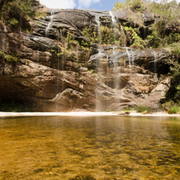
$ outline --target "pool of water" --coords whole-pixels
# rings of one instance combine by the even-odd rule
[[[170,117],[131,117],[112,116],[108,117],[32,117],[10,118],[0,118],[0,180],[17,180],[21,179],[36,180],[81,180],[109,180],[132,179],[142,180],[147,179],[174,179],[179,179],[180,175],[180,118]]]

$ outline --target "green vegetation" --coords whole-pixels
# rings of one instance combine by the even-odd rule
[[[144,105],[140,105],[136,107],[136,111],[139,113],[148,113],[152,112],[152,111],[151,107],[149,107]]]
[[[32,109],[28,106],[27,106],[24,104],[19,102],[11,101],[0,101],[0,111],[7,112],[32,112]]]
[[[67,46],[67,47],[65,48],[70,49],[71,45],[71,41],[74,40],[74,35],[69,32],[68,33],[66,38]]]
[[[4,53],[5,55],[4,51],[0,51],[0,58],[4,58]]]
[[[179,43],[180,41],[180,36],[179,32],[178,27],[180,16],[180,10],[179,12],[180,5],[175,1],[174,1],[167,3],[167,1],[162,1],[162,3],[158,3],[153,1],[135,0],[129,1],[131,0],[126,0],[125,4],[118,2],[114,4],[114,10],[123,9],[130,9],[134,12],[138,13],[140,18],[147,9],[150,12],[154,13],[159,18],[156,18],[156,22],[150,26],[149,25],[150,32],[147,37],[147,38],[143,40],[140,33],[138,28],[131,27],[128,23],[123,24],[123,26],[125,30],[127,35],[129,35],[132,40],[129,45],[131,46],[143,48],[146,47],[154,47],[152,48],[166,47],[170,46],[174,48],[175,43]],[[140,21],[139,24],[139,28],[144,25],[140,25]]]
[[[129,46],[137,48],[144,48],[148,47],[157,48],[166,48],[170,50],[172,54],[171,58],[169,60],[169,64],[171,68],[170,76],[172,77],[171,84],[170,88],[166,95],[166,99],[163,106],[169,113],[180,113],[180,63],[179,65],[180,59],[180,26],[179,28],[180,20],[179,22],[180,16],[180,4],[175,1],[168,2],[164,0],[160,3],[154,1],[134,0],[128,0],[123,4],[119,2],[114,4],[114,10],[123,9],[130,9],[137,14],[143,14],[146,10],[155,14],[156,14],[156,19],[154,23],[149,26],[149,32],[148,36],[144,39],[142,39],[142,35],[140,32],[140,28],[144,25],[140,25],[140,22],[138,28],[133,27],[129,22],[123,23],[123,27],[128,41],[127,41]],[[149,111],[147,107],[141,106],[137,107],[137,112]]]
[[[89,27],[85,27],[82,32],[85,37],[89,39],[90,42],[94,43],[98,43],[98,35],[96,31],[94,29],[93,31],[93,27],[92,29],[90,25]]]
[[[121,39],[121,33],[119,29],[121,28],[114,28],[110,26],[110,27],[105,26],[101,26],[100,33],[100,37],[98,37],[98,34],[96,30],[91,28],[91,26],[88,27],[85,27],[82,32],[85,37],[89,39],[88,40],[92,43],[98,43],[100,41],[101,44],[106,45],[110,44],[113,45],[111,44],[121,45],[122,40]],[[85,43],[87,44],[80,43],[84,46],[89,46],[90,44]]]
[[[126,27],[125,25],[124,29],[126,30],[127,37],[128,35],[133,41],[132,45],[131,46],[135,48],[142,48],[146,47],[146,41],[143,40],[138,34],[139,29],[135,28],[134,29],[131,27]]]
[[[7,54],[3,51],[0,51],[0,58],[4,59],[5,60],[10,63],[14,62],[18,62],[19,58],[19,55],[15,54]]]
[[[172,60],[170,61],[171,69],[171,85],[168,92],[167,92],[166,96],[166,100],[164,104],[163,105],[169,112],[170,108],[171,110],[178,109],[177,107],[180,107],[180,65],[178,61],[176,60]]]
[[[14,62],[18,62],[19,58],[19,55],[15,54],[7,54],[3,51],[0,51],[0,58],[4,59],[5,60],[10,63]]]
[[[145,1],[139,0],[126,0],[125,4],[118,2],[115,3],[114,6],[113,10],[116,10],[124,8],[126,9],[127,8],[131,9],[133,12],[139,12],[137,11],[142,12],[145,10],[145,4],[144,6]]]
[[[4,21],[6,24],[15,29],[20,28],[22,29],[26,29],[30,30],[30,25],[28,22],[29,18],[31,18],[35,17],[35,12],[32,8],[33,0],[20,0],[22,1],[16,0],[4,0],[0,2],[0,20]]]
[[[171,48],[171,52],[178,57],[180,57],[180,39],[178,43],[173,43],[168,46]],[[176,67],[178,65],[177,63]]]
[[[6,61],[9,62],[17,62],[18,61],[18,57],[14,55],[7,55],[6,57]]]

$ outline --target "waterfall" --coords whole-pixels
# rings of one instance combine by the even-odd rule
[[[49,31],[52,26],[54,16],[53,15],[53,11],[51,10],[50,20],[45,30],[45,36],[48,37],[49,35]]]
[[[98,38],[98,46],[99,44],[98,48],[98,52],[97,57],[99,56],[100,58],[102,53],[100,45],[101,43],[101,32],[99,31],[101,31],[100,27],[101,29],[100,17],[99,15],[95,15],[95,19],[97,24]],[[99,79],[97,79],[96,82],[96,88],[95,92],[96,100],[96,112],[101,111],[102,111],[101,97],[100,97],[101,95],[98,91],[97,89],[98,85],[97,81],[99,81]],[[101,68],[100,66],[99,68]],[[96,78],[98,78],[97,76]],[[97,66],[96,67],[97,69]]]
[[[119,75],[118,68],[118,63],[115,57],[115,47],[113,47],[113,55],[114,59],[113,60],[114,68],[113,69],[115,77],[114,82],[114,87],[116,90],[119,89],[119,80],[118,73]]]
[[[8,47],[8,43],[6,34],[7,32],[6,26],[3,26],[4,29],[3,29],[1,34],[4,34],[0,36],[0,51],[4,52]]]
[[[116,58],[115,57],[115,48],[117,47],[113,47],[113,58],[114,56],[113,62],[114,66],[113,70],[114,76],[114,86],[116,99],[115,100],[115,105],[116,103],[118,108],[120,101],[119,103],[120,95],[120,90],[119,92],[120,86],[120,80],[119,82],[120,74],[120,69],[118,69],[118,62]]]
[[[100,45],[101,41],[101,34],[100,29],[101,31],[100,27],[101,29],[100,16],[96,15],[95,18],[97,24],[98,36],[98,42]]]
[[[109,11],[109,14],[111,17],[113,25],[115,36],[116,38],[116,33],[117,34],[115,30],[116,27],[117,29],[117,22],[115,16],[114,16],[112,11]],[[123,41],[123,46],[126,46],[126,38],[124,30],[121,24],[120,25],[120,29]],[[116,41],[117,39],[114,40]]]
[[[148,27],[144,26],[143,27],[143,39],[145,40],[147,38],[148,34]]]
[[[111,16],[113,27],[113,31],[115,35],[115,43],[117,38],[116,37],[117,33],[115,28],[117,27],[117,23],[115,17],[112,12],[113,11],[109,11],[109,15]]]
[[[154,73],[157,73],[157,62],[156,64],[157,60],[157,54],[154,50],[152,51],[154,58]]]
[[[116,27],[117,23],[115,17],[112,12],[113,11],[109,11],[109,15],[111,16],[112,22],[114,27]]]
[[[126,36],[123,28],[122,25],[120,25],[122,38],[123,40],[123,45],[125,48],[127,44],[126,43]]]
[[[128,55],[129,66],[130,70],[130,77],[131,75],[131,55],[129,51],[131,49],[129,47],[125,47],[127,55]]]

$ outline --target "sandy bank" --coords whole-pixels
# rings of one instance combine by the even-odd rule
[[[124,113],[112,112],[0,112],[0,117],[22,117],[35,116],[39,117],[37,116],[149,116],[153,117],[158,116],[175,117],[180,117],[180,114],[170,114],[158,112],[158,113],[147,114],[139,113],[135,113],[133,112],[128,115],[122,114]]]

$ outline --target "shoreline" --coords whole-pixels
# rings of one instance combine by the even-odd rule
[[[125,116],[136,117],[140,116],[149,117],[180,117],[180,114],[169,114],[160,112],[149,114],[137,113],[133,112],[129,114],[122,113],[116,112],[0,112],[0,116],[1,118],[6,117],[28,117],[32,116],[33,117],[54,116],[88,116]]]

